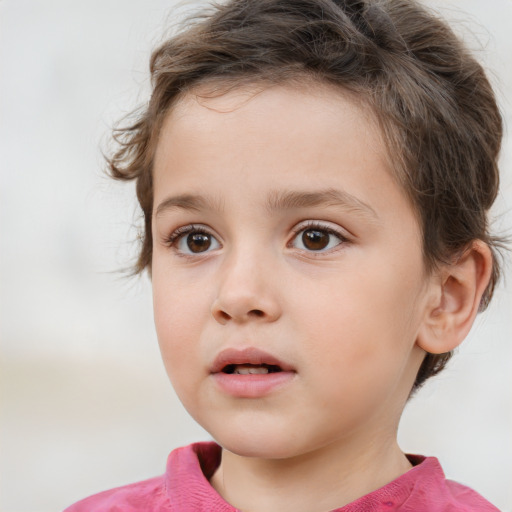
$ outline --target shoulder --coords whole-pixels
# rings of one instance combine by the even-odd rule
[[[182,510],[233,510],[223,504],[220,497],[209,484],[208,480],[220,462],[221,448],[213,442],[197,443],[174,450],[168,457],[166,473],[164,475],[99,493],[78,502],[64,510],[64,512],[168,512]]]
[[[493,505],[477,492],[470,488],[457,482],[449,480],[445,480],[446,487],[449,491],[450,496],[458,508],[451,508],[447,510],[460,512],[472,512],[476,511],[489,512],[499,512],[499,509]]]
[[[406,455],[413,467],[408,471],[383,487],[364,496],[340,509],[335,512],[457,512],[501,512],[472,489],[451,480],[447,480],[439,462],[435,457],[427,457],[416,455]]]
[[[499,509],[494,506],[473,489],[454,481],[446,479],[443,471],[437,459],[433,457],[423,458],[423,460],[409,472],[414,478],[414,489],[402,510],[419,510],[418,507],[434,512],[499,512]]]
[[[101,492],[78,502],[64,510],[64,512],[142,512],[164,511],[171,510],[168,503],[165,490],[165,482],[164,475],[139,482]]]

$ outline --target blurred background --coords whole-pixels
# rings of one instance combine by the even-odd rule
[[[201,2],[176,3],[172,0],[91,0],[82,3],[63,0],[1,0],[0,5],[0,507],[0,512],[56,512],[86,495],[163,473],[168,452],[177,446],[210,437],[189,418],[171,389],[160,360],[152,317],[149,278],[126,279],[117,271],[127,265],[135,254],[139,218],[132,185],[114,183],[104,176],[101,149],[107,147],[111,125],[148,98],[148,54],[175,22]],[[510,265],[489,311],[483,314],[447,370],[429,383],[407,406],[399,433],[404,451],[438,456],[448,476],[474,488],[506,512],[512,509],[512,286]],[[493,214],[496,230],[512,229],[512,144],[510,132],[512,113],[512,0],[469,0],[433,1],[429,2],[453,23],[486,66],[497,91],[508,130],[502,157],[502,191]]]

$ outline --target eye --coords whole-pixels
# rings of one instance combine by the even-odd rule
[[[211,251],[220,247],[220,244],[216,238],[210,233],[204,229],[193,226],[185,226],[172,233],[166,242],[169,246],[173,247],[179,252],[185,254],[199,254]]]
[[[325,226],[311,225],[296,232],[296,234],[291,243],[292,246],[306,251],[323,252],[327,251],[347,241],[346,238],[332,229]]]
[[[205,252],[212,248],[218,248],[218,243],[215,238],[211,235],[207,233],[201,232],[193,232],[186,235],[182,236],[179,241],[177,245],[178,249],[182,251],[182,252],[199,253]]]

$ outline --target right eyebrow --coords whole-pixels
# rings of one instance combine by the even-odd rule
[[[181,194],[183,195],[172,196],[165,199],[156,208],[154,216],[158,217],[168,210],[177,209],[196,211],[202,211],[207,210],[214,211],[219,211],[223,210],[221,202],[210,196],[205,196],[189,194]]]

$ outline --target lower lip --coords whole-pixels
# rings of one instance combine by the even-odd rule
[[[220,372],[212,375],[219,388],[225,393],[238,398],[261,398],[277,390],[291,381],[297,373],[289,371],[278,372],[265,374],[229,374]]]

